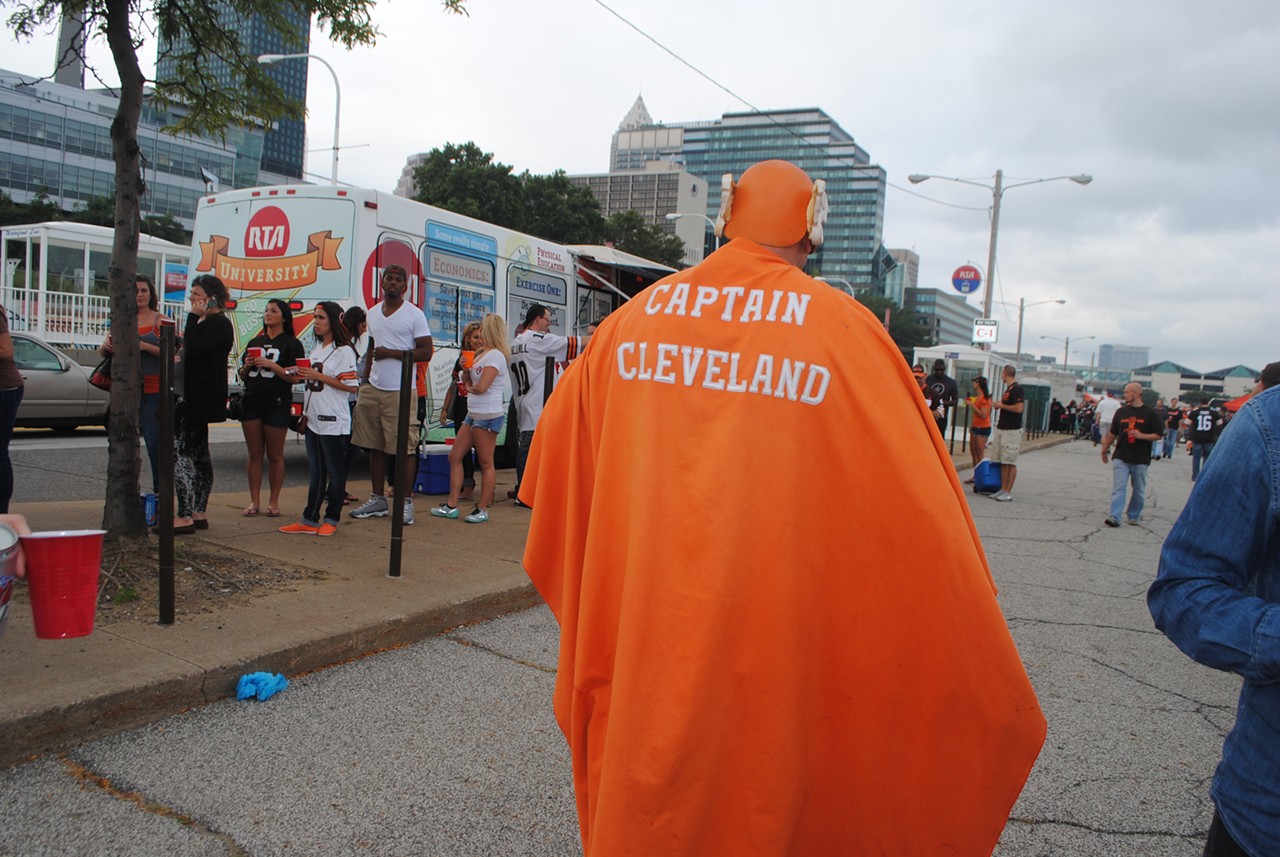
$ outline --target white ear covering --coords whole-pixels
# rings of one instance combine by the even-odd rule
[[[732,174],[723,174],[721,184],[720,209],[714,224],[714,234],[718,237],[723,237],[724,229],[731,218],[731,213],[734,193],[736,186],[733,180]]]
[[[815,248],[821,246],[823,239],[824,224],[829,213],[829,206],[825,180],[815,180],[811,198],[806,215],[809,238]]]

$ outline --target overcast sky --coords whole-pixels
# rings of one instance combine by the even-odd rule
[[[793,1],[606,0],[611,8],[757,109],[820,106],[845,128],[889,174],[883,242],[921,254],[920,286],[949,289],[952,270],[970,260],[986,267],[990,191],[936,179],[913,187],[906,178],[917,171],[990,183],[999,167],[1006,183],[1087,172],[1095,177],[1087,188],[1065,181],[1010,189],[1002,201],[996,294],[1001,348],[1014,349],[1018,302],[1067,300],[1026,309],[1022,350],[1060,356],[1069,337],[1073,363],[1087,363],[1100,343],[1150,346],[1152,361],[1171,360],[1201,371],[1280,360],[1280,9],[1275,0],[1229,0],[1211,7],[1186,0],[1083,0],[1070,4],[904,0],[875,4]],[[468,1],[470,17],[443,14],[433,2],[380,3],[375,16],[383,35],[375,48],[344,52],[313,32],[312,51],[333,62],[343,88],[341,180],[356,185],[391,190],[408,154],[471,139],[517,171],[582,173],[607,171],[610,136],[639,93],[658,121],[706,120],[750,108],[632,30],[594,0]],[[311,171],[328,176],[334,105],[333,82],[323,66],[312,64],[308,101]],[[52,37],[20,45],[5,34],[1,66],[34,75],[53,71]],[[149,74],[154,64],[154,44],[141,49]],[[90,54],[111,66],[104,48]]]

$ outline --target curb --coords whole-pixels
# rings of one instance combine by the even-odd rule
[[[125,690],[111,692],[72,704],[0,721],[0,733],[6,737],[0,749],[0,770],[34,759],[38,756],[143,726],[188,709],[234,696],[236,683],[242,674],[262,669],[294,677],[438,635],[449,628],[494,618],[536,605],[542,600],[531,583],[457,602],[437,606],[372,625],[290,645],[234,662],[205,669],[195,668],[185,675],[160,679]]]

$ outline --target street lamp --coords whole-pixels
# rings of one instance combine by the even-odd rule
[[[990,318],[993,292],[1000,208],[1004,192],[1011,188],[1059,180],[1068,180],[1081,185],[1088,185],[1092,180],[1092,176],[1086,174],[1041,178],[1015,183],[1007,186],[1003,184],[1003,170],[996,170],[993,185],[966,179],[928,174],[911,174],[908,178],[911,183],[918,184],[931,178],[935,178],[987,188],[992,191],[991,223],[987,269],[988,280],[985,291],[983,308],[984,318]]]
[[[266,66],[290,59],[313,59],[324,65],[329,71],[333,78],[335,86],[335,109],[331,181],[333,185],[338,185],[339,135],[340,108],[341,102],[339,81],[336,72],[327,60],[317,55],[307,53],[283,54],[265,54],[257,57],[257,62]]]
[[[667,221],[675,221],[681,218],[688,217],[700,217],[706,221],[713,234],[715,241],[715,249],[719,249],[721,245],[721,236],[715,233],[715,223],[708,215],[692,212],[684,213],[669,213],[664,216]]]
[[[1072,337],[1066,337],[1064,338],[1042,335],[1041,334],[1040,339],[1050,339],[1064,342],[1064,371],[1069,365],[1069,353]],[[1084,340],[1092,340],[1098,338],[1094,335],[1075,337],[1077,343]]]
[[[843,278],[828,276],[819,276],[813,278],[825,282],[834,282],[842,284],[849,295],[856,296],[858,289],[849,281]]]
[[[1020,364],[1021,360],[1021,346],[1023,335],[1023,320],[1025,308],[1044,304],[1055,303],[1061,305],[1066,303],[1066,299],[1057,299],[1034,302],[1030,304],[1026,304],[1024,299],[1020,298],[1019,302],[1017,344],[1015,354],[1015,361]],[[1004,302],[998,302],[1004,305],[1012,306],[1012,304]]]

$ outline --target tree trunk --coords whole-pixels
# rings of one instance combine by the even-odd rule
[[[143,385],[137,324],[136,275],[141,220],[140,204],[144,186],[137,132],[142,105],[144,81],[130,31],[130,0],[106,0],[106,35],[120,79],[119,104],[110,132],[116,169],[115,228],[109,272],[110,318],[114,350],[108,436],[109,443],[107,479],[103,523],[109,541],[146,539],[146,528],[138,493],[141,458],[139,446],[139,411]]]

